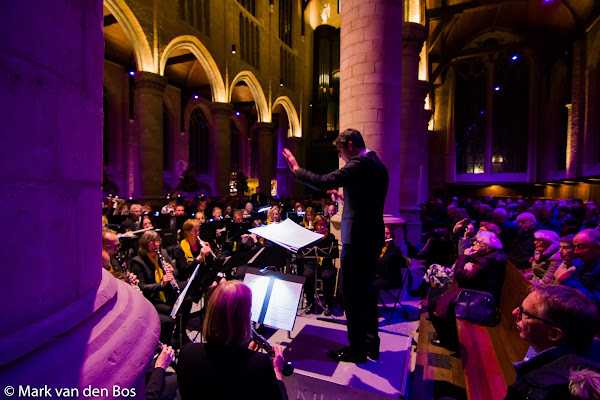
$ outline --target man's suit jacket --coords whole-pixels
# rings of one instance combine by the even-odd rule
[[[296,171],[296,175],[300,180],[317,186],[323,189],[329,189],[343,187],[344,193],[344,205],[341,228],[342,236],[342,244],[372,245],[381,247],[384,241],[383,209],[389,181],[387,169],[374,152],[370,151],[364,155],[351,158],[342,168],[324,175],[315,174],[302,168]]]

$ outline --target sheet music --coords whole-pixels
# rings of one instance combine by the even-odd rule
[[[247,273],[246,272],[243,282],[251,289],[252,295],[251,318],[252,322],[260,322],[259,320],[266,294],[269,283],[270,278],[267,276],[263,276]]]
[[[263,323],[271,327],[291,331],[293,328],[303,284],[294,282],[286,281],[277,279],[274,282],[272,289],[270,301],[264,319]]]
[[[289,218],[279,223],[275,223],[251,229],[249,231],[258,235],[291,251],[296,252],[301,248],[306,246],[322,238],[323,235],[313,232],[297,224]]]

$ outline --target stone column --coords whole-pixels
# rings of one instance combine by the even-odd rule
[[[405,220],[407,233],[411,242],[417,244],[420,239],[420,203],[427,200],[428,186],[426,133],[427,129],[427,123],[424,119],[425,111],[425,98],[430,88],[427,82],[418,80],[419,56],[426,35],[424,26],[416,23],[404,22],[402,33],[402,80],[400,108],[400,118],[402,122],[400,128],[400,150],[398,154],[399,174],[400,186],[396,189],[399,196],[399,214]]]
[[[139,145],[140,168],[139,173],[141,177],[141,191],[137,193],[143,197],[158,197],[163,196],[163,96],[166,85],[166,79],[160,75],[148,72],[137,72],[135,79],[134,104],[136,127],[136,135]]]
[[[232,105],[228,103],[212,103],[210,107],[213,120],[213,128],[211,132],[210,146],[211,150],[210,155],[211,159],[210,168],[214,179],[213,186],[216,195],[221,196],[225,195],[229,193],[228,186],[231,169],[231,131],[230,127],[231,119]]]
[[[340,130],[355,128],[362,132],[368,148],[376,151],[388,169],[390,177],[390,183],[384,212],[397,215],[400,210],[399,192],[401,183],[400,178],[400,132],[401,127],[400,104],[402,100],[402,52],[398,50],[402,48],[403,2],[394,0],[344,0],[342,4],[341,17],[340,90]]]
[[[159,331],[158,317],[152,305],[129,286],[115,279],[101,268],[101,200],[100,181],[102,173],[102,98],[104,43],[102,29],[103,5],[101,0],[78,2],[66,0],[48,2],[25,0],[0,4],[0,11],[6,18],[2,31],[3,72],[0,76],[0,102],[3,106],[3,142],[0,152],[0,199],[3,211],[1,217],[6,230],[0,256],[4,260],[2,297],[6,300],[0,320],[0,387],[24,385],[77,388],[81,391],[87,386],[108,390],[105,398],[112,397],[112,385],[134,389],[139,398],[143,396],[143,382],[145,369],[155,349]]]
[[[258,123],[255,125],[256,137],[258,141],[259,173],[259,191],[267,196],[270,196],[271,190],[271,181],[274,177],[275,167],[274,150],[274,133],[272,124],[268,123]]]
[[[287,147],[289,124],[286,114],[281,113],[279,117],[279,124],[276,134],[276,152],[275,156],[276,160],[277,192],[279,197],[286,197],[291,195],[290,179],[291,173],[285,160],[282,155],[283,148]]]

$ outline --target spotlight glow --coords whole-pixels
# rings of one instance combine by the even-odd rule
[[[501,91],[501,87],[498,85],[494,87],[494,91],[499,92]]]
[[[195,94],[194,93],[193,97],[196,101],[197,100],[199,99],[199,95]]]
[[[134,77],[135,75],[135,71],[134,70],[130,70],[129,73],[130,76]]]

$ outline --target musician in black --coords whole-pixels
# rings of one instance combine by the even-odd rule
[[[177,375],[182,400],[202,398],[214,400],[237,399],[252,399],[279,400],[288,399],[283,381],[283,349],[279,346],[274,346],[275,355],[272,360],[265,354],[248,349],[251,338],[251,310],[252,294],[249,288],[240,281],[225,281],[216,287],[209,299],[203,326],[203,333],[206,343],[190,343],[183,348],[180,354]]]
[[[326,315],[329,315],[329,311],[333,306],[336,271],[333,261],[338,252],[338,243],[334,236],[329,232],[327,221],[321,216],[317,216],[314,221],[315,232],[325,236],[314,245],[318,249],[316,253],[312,252],[308,253],[311,258],[306,258],[300,263],[301,273],[306,279],[304,285],[304,292],[306,296],[308,304],[308,312],[317,313],[321,312],[315,304],[315,270],[318,278],[322,281],[323,289],[323,297]]]
[[[361,134],[357,130],[347,129],[339,134],[335,142],[339,155],[346,163],[342,168],[324,175],[319,175],[301,168],[293,155],[288,149],[284,149],[283,154],[291,170],[300,181],[326,189],[334,189],[342,187],[345,201],[341,225],[342,246],[341,263],[342,286],[348,330],[349,346],[328,354],[337,361],[364,362],[367,356],[374,359],[379,357],[378,319],[377,312],[377,297],[374,285],[376,262],[384,241],[383,209],[388,186],[388,176],[387,169],[374,152],[367,149]]]
[[[144,295],[154,306],[158,312],[161,324],[161,342],[170,344],[170,340],[174,323],[169,315],[173,305],[177,298],[177,290],[176,286],[181,287],[181,283],[177,282],[177,272],[174,266],[175,265],[166,252],[161,247],[161,239],[157,232],[151,230],[144,233],[139,240],[139,246],[138,255],[131,260],[131,269],[137,276],[139,280],[139,285]],[[164,265],[159,257],[158,252],[160,252],[164,260]]]

